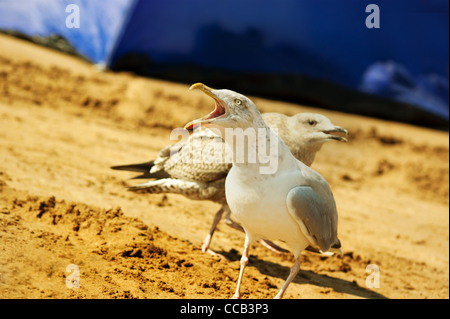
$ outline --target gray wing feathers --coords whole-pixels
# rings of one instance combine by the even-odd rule
[[[337,240],[337,213],[334,200],[332,197],[328,199],[321,196],[308,186],[298,186],[290,190],[287,196],[287,204],[288,210],[292,217],[298,222],[301,229],[305,236],[310,240],[312,244],[318,246],[323,252],[328,251]]]

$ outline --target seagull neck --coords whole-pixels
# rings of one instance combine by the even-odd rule
[[[285,144],[278,136],[275,131],[270,128],[261,117],[260,121],[255,121],[246,128],[236,128],[229,131],[225,131],[225,141],[232,151],[233,166],[239,169],[243,169],[248,173],[272,174],[284,166],[288,160],[289,156],[284,156],[286,151],[290,152]]]
[[[298,145],[294,144],[291,148],[292,155],[293,154],[297,159],[301,159],[301,160],[305,165],[310,166],[314,161],[317,152],[321,149],[322,145],[323,144],[318,144],[311,146]]]

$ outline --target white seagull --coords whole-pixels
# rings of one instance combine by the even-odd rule
[[[235,154],[243,149],[233,149],[234,139],[224,138],[233,151],[233,165],[226,178],[225,190],[227,202],[235,217],[245,230],[245,245],[240,263],[241,267],[236,290],[233,298],[241,298],[240,289],[244,270],[248,262],[250,245],[257,239],[276,239],[285,242],[294,254],[295,262],[286,281],[275,298],[282,298],[288,286],[300,269],[300,254],[307,247],[311,245],[325,252],[341,245],[337,235],[337,225],[338,219],[336,206],[332,192],[326,180],[318,173],[294,157],[286,145],[265,122],[254,103],[244,95],[228,90],[215,90],[197,82],[190,89],[199,89],[215,100],[215,110],[203,118],[185,125],[188,127],[195,123],[218,130],[223,138],[229,129],[263,131],[265,135],[255,134],[256,139],[249,138],[244,140],[243,146],[248,155],[255,149],[257,154],[275,153],[277,161],[275,165],[264,156],[257,156],[256,161],[251,160],[247,156],[243,161]]]

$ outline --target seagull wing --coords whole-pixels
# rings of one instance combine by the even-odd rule
[[[214,135],[200,131],[191,135],[189,139],[173,152],[170,155],[170,150],[164,154],[160,153],[159,157],[164,159],[160,162],[155,159],[155,164],[162,166],[164,170],[173,178],[201,182],[211,182],[219,180],[226,177],[232,165],[230,160],[227,160],[225,145],[221,139]]]
[[[199,130],[191,135],[187,141],[181,141],[168,146],[161,150],[155,160],[143,163],[126,165],[112,166],[113,169],[139,172],[143,174],[135,177],[139,179],[148,178],[158,179],[169,178],[202,183],[216,182],[226,177],[232,165],[225,148],[225,143],[215,135],[205,130]]]
[[[309,186],[297,186],[290,190],[287,196],[287,207],[290,214],[298,223],[305,236],[310,240],[311,244],[318,246],[323,252],[327,251],[338,241],[337,236],[337,212],[333,198],[328,199],[320,195]]]

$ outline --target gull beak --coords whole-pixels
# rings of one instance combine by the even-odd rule
[[[333,133],[343,133],[346,135],[350,134],[346,131],[348,130],[342,127],[336,126],[334,128],[330,130],[326,130],[322,131],[323,133],[328,134],[329,134],[329,138],[332,139],[345,142],[349,141],[347,139],[347,138],[341,136],[335,135],[330,134]]]
[[[215,108],[212,112],[205,116],[199,119],[194,120],[186,124],[184,128],[188,130],[192,129],[197,126],[210,123],[215,119],[224,115],[228,115],[227,109],[224,102],[220,99],[213,93],[213,89],[201,83],[196,83],[191,86],[188,90],[198,89],[215,100]]]
[[[214,99],[217,99],[217,97],[213,92],[212,94],[213,89],[201,83],[195,83],[188,89],[191,90],[196,89],[200,90],[206,94]]]

